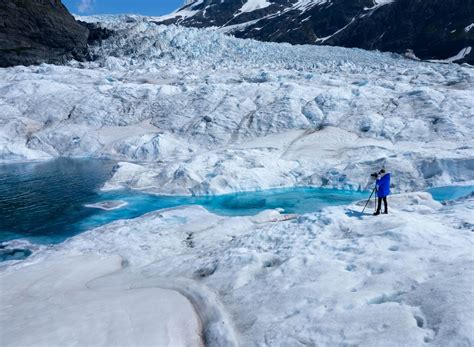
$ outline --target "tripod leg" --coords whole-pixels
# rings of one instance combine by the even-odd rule
[[[375,188],[374,188],[371,193],[361,213],[362,216],[364,212],[373,194],[375,190]]]

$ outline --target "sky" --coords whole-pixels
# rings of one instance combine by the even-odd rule
[[[63,0],[63,4],[67,7],[70,12],[74,14],[88,15],[93,14],[106,14],[129,13],[148,15],[161,15],[170,13],[183,5],[184,0]]]

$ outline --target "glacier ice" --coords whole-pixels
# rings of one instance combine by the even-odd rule
[[[143,179],[137,179],[136,188],[153,187],[159,193],[211,194],[305,184],[357,189],[367,187],[367,174],[375,166],[385,165],[396,174],[400,184],[395,188],[402,191],[453,183],[466,184],[473,180],[473,142],[472,137],[474,100],[472,67],[412,61],[392,54],[333,47],[296,46],[236,39],[215,31],[156,25],[151,17],[92,17],[117,31],[116,35],[95,48],[96,61],[87,63],[72,62],[66,66],[17,67],[0,70],[0,157],[3,162],[39,159],[61,156],[111,158],[140,165]],[[425,169],[436,166],[443,169],[432,176]]]
[[[368,174],[383,165],[394,174],[398,193],[437,185],[474,184],[473,126],[474,95],[472,67],[413,61],[391,54],[333,47],[295,46],[235,39],[213,30],[158,26],[151,17],[121,16],[87,18],[115,29],[117,34],[93,49],[97,60],[93,62],[0,69],[0,162],[39,160],[61,156],[111,158],[119,161],[104,189],[132,188],[167,194],[215,194],[297,185],[363,189],[369,186]],[[217,216],[196,205],[157,211],[132,220],[119,220],[53,246],[29,245],[13,240],[10,249],[34,248],[33,254],[25,260],[11,259],[0,267],[0,332],[3,345],[34,342],[94,344],[141,343],[207,345],[386,345],[472,345],[473,225],[473,196],[441,205],[427,193],[409,193],[390,196],[390,215],[376,217],[358,216],[365,201],[343,207],[329,207],[318,213],[286,215],[276,209],[248,217]]]
[[[110,210],[119,209],[124,206],[128,204],[126,201],[120,200],[105,200],[107,201],[102,201],[97,203],[91,204],[86,204],[84,205],[85,207],[94,208],[100,209],[108,211]]]

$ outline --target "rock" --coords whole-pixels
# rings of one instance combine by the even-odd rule
[[[101,26],[100,23],[84,22],[85,21],[76,21],[81,25],[85,27],[89,30],[88,43],[89,44],[96,44],[110,37],[114,32],[111,30]]]
[[[87,55],[87,42],[89,35],[89,31],[86,27],[79,24],[59,0],[1,0],[0,5],[0,67],[5,67],[17,65],[28,65],[42,63],[62,63],[70,59],[84,60]]]
[[[388,5],[380,7],[369,16],[361,17],[352,25],[350,30],[345,30],[329,39],[327,43],[331,45],[339,45],[347,47],[357,47],[402,53],[410,48],[419,59],[447,59],[456,55],[463,49],[470,46],[474,47],[474,30],[466,31],[466,27],[473,22],[474,2],[462,0],[433,0],[429,1],[411,0],[398,0]],[[474,65],[474,51],[456,62],[460,63],[466,62]]]

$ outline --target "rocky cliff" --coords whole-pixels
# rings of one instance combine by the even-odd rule
[[[60,63],[73,58],[81,60],[87,56],[87,43],[89,35],[89,31],[86,27],[79,24],[59,0],[0,0],[0,67],[4,67],[16,65],[29,65],[43,62],[54,63]]]

